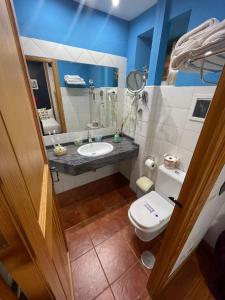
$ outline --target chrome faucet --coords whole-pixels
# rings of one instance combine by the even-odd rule
[[[92,139],[90,131],[90,129],[91,128],[87,127],[88,133],[87,138],[88,136],[88,142],[91,143],[92,143]]]

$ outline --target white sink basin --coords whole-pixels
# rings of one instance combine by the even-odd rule
[[[110,144],[105,142],[100,142],[98,143],[92,143],[86,144],[82,146],[77,149],[77,152],[81,155],[89,157],[94,157],[102,155],[109,153],[113,150],[113,145]]]

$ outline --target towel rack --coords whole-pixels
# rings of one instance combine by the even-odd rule
[[[210,50],[206,52],[205,52],[204,56],[201,56],[194,59],[189,59],[186,64],[186,68],[187,66],[190,68],[195,71],[200,71],[200,76],[202,83],[212,84],[214,85],[218,83],[216,82],[212,82],[208,80],[206,80],[205,75],[206,72],[213,73],[221,73],[225,64],[225,49],[224,47],[220,50],[214,50],[216,51]]]
[[[205,74],[205,68],[204,67],[205,61],[203,58],[200,70],[200,78],[203,83],[211,84],[216,85],[217,83],[218,82],[214,82],[207,80],[206,81]],[[217,71],[213,71],[213,74],[214,73],[218,73],[222,71],[223,70],[219,70]],[[206,69],[208,72],[212,72],[212,71],[210,71],[207,69]]]

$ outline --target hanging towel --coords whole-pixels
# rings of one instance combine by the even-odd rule
[[[173,52],[174,56],[176,56],[180,54],[189,49],[192,49],[201,46],[202,40],[203,39],[205,39],[205,37],[219,22],[217,19],[213,18],[208,20],[201,24],[197,27],[185,34],[177,41],[175,48]]]
[[[180,38],[177,43],[174,50],[171,55],[171,64],[170,66],[172,70],[198,71],[201,66],[201,61],[193,64],[189,63],[194,60],[203,58],[212,52],[214,53],[218,51],[221,52],[225,51],[225,21],[219,22],[215,19],[210,19],[191,31]],[[224,64],[224,57],[215,56],[211,58],[207,57],[206,64],[206,69],[215,70],[220,66]]]

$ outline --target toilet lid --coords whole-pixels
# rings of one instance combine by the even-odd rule
[[[170,217],[173,211],[174,207],[174,206],[169,203],[169,202],[154,191],[153,191],[149,193],[140,198],[133,203],[130,208],[130,213],[134,221],[140,226],[147,229],[148,228],[152,228],[156,227],[162,223],[162,222],[165,223]]]

